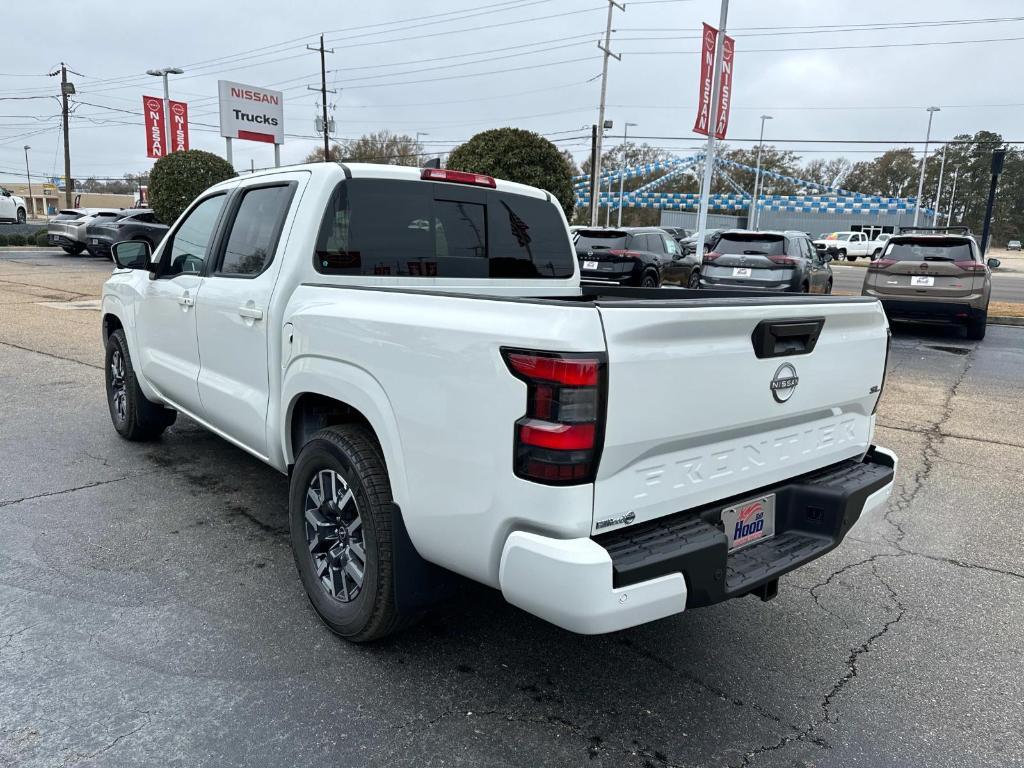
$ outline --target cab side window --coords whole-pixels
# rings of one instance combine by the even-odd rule
[[[172,277],[182,274],[196,274],[202,272],[211,245],[210,241],[226,199],[226,195],[222,193],[207,198],[194,207],[170,238],[165,246],[160,277]]]
[[[670,236],[661,236],[667,253],[671,256],[676,256],[681,252],[676,241]]]
[[[224,276],[253,277],[262,273],[274,256],[295,188],[295,183],[250,188],[243,191],[239,202],[216,274]]]

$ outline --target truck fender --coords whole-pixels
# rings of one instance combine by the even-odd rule
[[[351,364],[322,357],[304,356],[291,360],[283,375],[281,400],[285,405],[279,433],[286,465],[294,464],[296,451],[292,443],[290,426],[295,405],[301,395],[316,394],[342,402],[361,413],[372,427],[380,444],[389,476],[394,502],[407,510],[408,497],[405,469],[397,420],[389,399],[380,383],[367,371]]]
[[[146,398],[154,402],[161,402],[161,398],[146,380],[136,362],[141,360],[133,314],[118,295],[111,293],[107,293],[103,297],[101,307],[101,317],[104,324],[109,316],[116,318],[124,331],[133,368],[139,387]],[[108,335],[102,329],[104,346]]]

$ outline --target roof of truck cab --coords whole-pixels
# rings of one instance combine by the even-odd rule
[[[382,164],[336,162],[332,161],[292,165],[266,169],[247,174],[222,182],[216,186],[230,187],[237,183],[253,178],[271,178],[277,174],[299,171],[307,171],[315,178],[338,177],[340,171],[345,177],[387,179],[410,181],[422,181],[421,176],[424,169],[417,167]],[[547,192],[538,188],[506,180],[495,178],[497,191],[524,195],[548,200],[556,204],[555,198]],[[440,181],[431,181],[431,183],[456,183]],[[456,186],[472,186],[457,183]]]

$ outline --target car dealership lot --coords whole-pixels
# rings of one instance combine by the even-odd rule
[[[0,435],[4,461],[0,493],[0,765],[212,764],[349,765],[1009,765],[1021,759],[1019,658],[1024,651],[1024,547],[1018,522],[1020,467],[1024,459],[1024,328],[993,326],[982,344],[967,342],[954,330],[897,326],[876,440],[900,456],[897,492],[886,515],[862,521],[839,549],[782,580],[779,597],[768,604],[749,597],[605,637],[570,635],[505,604],[498,593],[467,583],[457,599],[410,630],[382,644],[357,648],[330,635],[310,609],[297,579],[286,532],[287,483],[282,476],[183,418],[153,447],[125,444],[110,427],[103,388],[96,300],[110,262],[43,252],[7,252],[0,254]]]

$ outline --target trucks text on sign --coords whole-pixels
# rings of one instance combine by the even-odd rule
[[[221,135],[228,138],[234,138],[278,144],[284,144],[283,94],[281,92],[223,80],[218,82],[220,115],[220,127]]]

